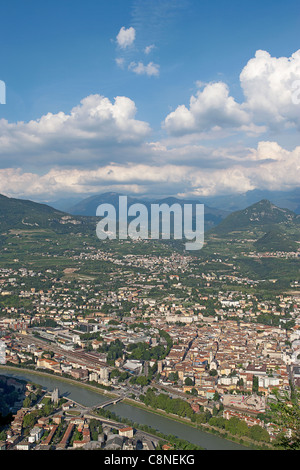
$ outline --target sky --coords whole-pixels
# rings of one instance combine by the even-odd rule
[[[11,0],[1,4],[0,55],[0,193],[8,196],[48,202],[67,197],[79,198],[109,191],[135,195],[191,197],[196,198],[239,194],[256,189],[286,191],[300,187],[300,39],[300,3],[293,0],[138,0],[66,0],[46,2]]]

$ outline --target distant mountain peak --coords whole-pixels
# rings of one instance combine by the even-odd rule
[[[281,225],[299,223],[300,216],[297,215],[288,209],[279,208],[268,200],[264,199],[254,204],[253,204],[245,209],[234,212],[225,218],[213,231],[219,234],[225,235],[237,231],[244,231],[258,229],[261,231],[268,232],[273,228],[279,227]]]

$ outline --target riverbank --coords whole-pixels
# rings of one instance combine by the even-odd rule
[[[50,378],[54,377],[56,380],[75,385],[81,388],[89,389],[101,395],[111,398],[115,398],[119,396],[118,394],[111,391],[108,391],[102,388],[81,382],[71,378],[65,377],[55,374],[51,374],[43,371],[39,371],[32,369],[23,368],[17,367],[12,366],[0,365],[0,371],[4,369],[14,371],[19,371],[25,373],[27,372],[34,375],[47,377]]]
[[[225,442],[244,447],[245,450],[251,446],[252,449],[259,449],[258,445],[251,442],[246,443],[244,439],[238,439],[234,436],[230,436],[227,432],[226,436],[222,435],[222,430],[213,428],[208,425],[197,425],[186,418],[173,415],[162,410],[153,409],[130,398],[127,398],[122,401],[126,409],[126,405],[133,408],[131,409],[141,410],[153,416],[159,416],[169,422],[176,422],[180,426],[182,425],[187,426],[187,433],[189,429],[194,429],[197,433],[199,432],[207,436],[211,436],[215,439],[220,439]],[[105,398],[113,398],[119,396],[111,391],[104,390],[92,385],[80,382],[75,379],[60,376],[42,371],[38,371],[9,365],[0,365],[0,374],[1,370],[17,374],[17,373],[26,375],[26,374],[43,378],[69,384],[77,389],[80,389],[89,391]],[[172,427],[170,434],[174,434],[177,431]],[[142,422],[146,423],[149,418],[145,418]],[[118,414],[123,417],[122,411]],[[115,405],[111,405],[115,408]]]
[[[260,444],[248,438],[243,436],[238,439],[233,435],[231,435],[228,431],[206,424],[199,425],[194,423],[188,418],[181,417],[177,415],[165,412],[164,410],[158,409],[154,409],[142,403],[135,402],[134,400],[127,398],[122,401],[136,407],[150,412],[159,416],[162,416],[179,423],[184,424],[207,433],[217,434],[224,439],[233,442],[237,442],[237,440],[243,445],[259,450],[265,446],[266,447],[271,450],[275,450],[269,443],[258,445]],[[226,434],[226,437],[223,436]]]

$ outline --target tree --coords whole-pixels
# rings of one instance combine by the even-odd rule
[[[258,377],[254,375],[253,378],[252,389],[253,393],[257,393],[258,391],[259,385],[259,381]]]
[[[31,405],[31,401],[28,395],[24,400],[23,403],[23,407],[25,408],[29,408]]]
[[[298,390],[290,400],[289,395],[280,396],[277,390],[275,392],[276,402],[269,404],[273,415],[273,421],[281,427],[282,431],[277,438],[276,445],[286,450],[300,450],[300,404],[299,402],[300,394]]]
[[[231,417],[225,424],[225,429],[229,432],[234,435],[247,436],[249,432],[249,429],[247,425],[244,421],[240,420],[236,417]]]
[[[225,418],[221,417],[211,417],[209,421],[209,425],[218,427],[222,429],[224,429],[227,420]]]
[[[111,379],[115,377],[120,377],[121,373],[118,369],[113,369],[110,374],[110,377]]]
[[[270,440],[270,436],[266,429],[265,429],[258,425],[253,425],[255,426],[251,426],[249,432],[249,437],[254,440],[259,441],[269,442]]]
[[[188,376],[185,380],[185,385],[189,386],[193,385],[193,380],[189,377]]]
[[[168,377],[170,381],[172,381],[177,382],[179,377],[178,376],[178,371],[174,372],[171,372]]]
[[[34,426],[36,419],[36,415],[33,413],[29,413],[25,415],[23,421],[23,427],[24,429],[28,428],[32,428]]]
[[[245,421],[241,420],[240,420],[237,426],[236,430],[238,435],[241,436],[248,436],[250,428],[248,426]]]
[[[145,376],[139,376],[138,378],[137,376],[135,383],[142,386],[146,386],[148,383],[149,382],[147,377]]]

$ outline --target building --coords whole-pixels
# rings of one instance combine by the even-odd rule
[[[59,392],[58,388],[56,388],[52,391],[51,396],[51,400],[53,403],[57,403],[59,399]]]
[[[38,440],[42,437],[44,430],[43,432],[43,428],[36,426],[30,431],[30,437],[29,435],[28,440],[30,443],[34,443],[40,441]]]
[[[26,440],[23,440],[17,444],[16,447],[17,450],[30,450],[32,446],[32,443]]]
[[[127,361],[126,361],[123,367],[124,369],[130,373],[138,375],[141,374],[143,366],[143,364],[141,361],[135,360],[129,360]]]
[[[48,359],[43,358],[39,358],[37,361],[37,367],[40,368],[45,369],[49,369],[57,373],[61,373],[60,363],[59,362]]]
[[[50,432],[46,438],[44,442],[41,443],[41,445],[49,447],[47,446],[49,446],[52,439],[56,431],[58,426],[57,425],[53,425],[51,428]]]
[[[124,437],[116,435],[111,435],[113,436],[108,436],[105,448],[107,450],[122,450],[124,441]]]
[[[133,438],[134,431],[132,427],[125,427],[127,428],[123,428],[119,430],[119,435],[122,436],[129,438]]]
[[[75,426],[74,422],[70,422],[68,425],[68,426],[61,441],[60,442],[57,447],[62,449],[66,448],[71,437],[73,430],[74,426]]]

